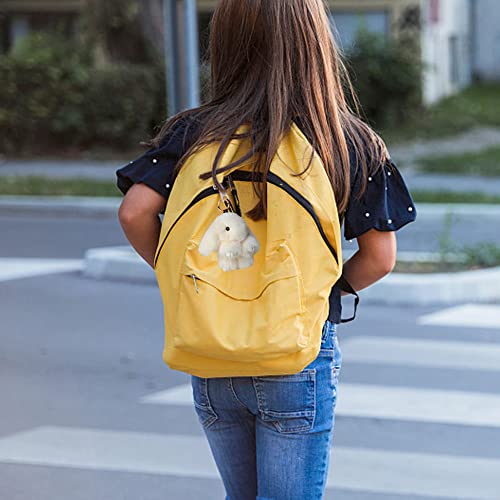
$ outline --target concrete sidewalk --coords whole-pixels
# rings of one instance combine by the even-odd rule
[[[409,188],[413,191],[447,191],[468,193],[473,192],[496,196],[500,196],[500,177],[485,177],[457,175],[435,174],[427,174],[412,170],[402,170],[402,174]]]
[[[72,161],[60,160],[48,161],[4,159],[0,164],[0,176],[19,176],[34,175],[48,177],[52,179],[68,179],[83,178],[92,180],[116,182],[116,170],[127,164],[131,160],[115,161]],[[403,168],[402,173],[409,187],[413,190],[467,192],[471,191],[500,196],[500,178],[457,175],[449,175],[421,173],[412,168]]]
[[[419,159],[427,157],[435,157],[453,155],[458,155],[466,153],[477,153],[493,147],[498,147],[500,144],[500,128],[477,127],[454,136],[432,139],[420,139],[391,146],[389,145],[390,152],[395,161],[403,163],[405,169],[412,167]]]

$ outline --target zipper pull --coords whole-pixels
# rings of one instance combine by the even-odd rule
[[[195,274],[190,275],[192,276],[196,292],[199,293],[198,284],[197,286],[196,278]]]

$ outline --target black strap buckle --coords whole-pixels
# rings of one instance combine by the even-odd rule
[[[236,188],[230,174],[223,179],[222,185],[226,190],[221,196],[221,200],[225,207],[223,211],[224,213],[231,212],[237,213],[241,217],[241,211],[240,204]],[[230,199],[227,193],[227,190],[229,190],[233,198],[234,204]],[[216,189],[216,187],[213,188]]]
[[[337,283],[337,284],[342,291],[346,292],[355,296],[354,303],[354,311],[352,317],[348,318],[341,318],[339,322],[344,323],[349,322],[355,319],[358,306],[360,298],[357,292],[353,288],[349,282],[347,281],[342,274]]]

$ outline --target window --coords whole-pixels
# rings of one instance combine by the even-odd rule
[[[8,33],[7,38],[4,42],[4,49],[10,49],[21,39],[33,31],[41,31],[58,29],[69,38],[75,34],[78,15],[71,12],[62,12],[52,13],[54,12],[40,13],[14,13],[5,15],[4,20],[5,25],[8,26]]]
[[[337,43],[344,49],[348,49],[354,45],[358,31],[362,29],[372,32],[388,36],[390,25],[388,12],[384,10],[359,12],[351,11],[338,11],[332,10],[332,20],[336,28]]]
[[[459,45],[459,41],[458,36],[452,34],[449,38],[449,42],[450,80],[454,85],[460,83],[459,59],[460,59]]]

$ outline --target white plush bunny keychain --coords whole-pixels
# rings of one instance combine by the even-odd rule
[[[259,250],[260,244],[242,217],[236,213],[226,192],[220,192],[221,198],[226,207],[223,213],[217,217],[209,227],[205,234],[200,241],[198,250],[202,255],[207,256],[216,250],[218,253],[218,263],[220,268],[224,271],[229,271],[249,267],[253,265],[255,253]],[[237,195],[234,189],[235,201],[239,209]],[[235,185],[230,180],[233,190]]]

